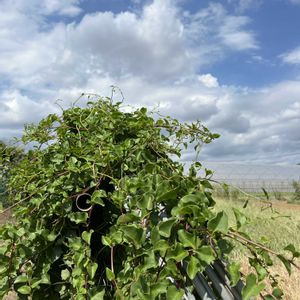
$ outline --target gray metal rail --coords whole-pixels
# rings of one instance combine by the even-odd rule
[[[240,280],[235,287],[230,286],[230,281],[228,275],[226,271],[226,264],[220,260],[216,260],[214,263],[206,267],[205,271],[201,273],[199,272],[192,281],[193,290],[188,290],[185,295],[183,299],[190,300],[194,300],[198,299],[203,300],[242,300],[241,291],[243,287],[243,284]],[[186,264],[184,264],[182,268],[186,269]]]

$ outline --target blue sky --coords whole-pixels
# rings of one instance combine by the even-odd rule
[[[212,130],[221,134],[221,138],[209,146],[204,147],[200,156],[201,160],[214,161],[280,164],[295,164],[300,162],[300,0],[231,0],[215,1],[181,0],[0,0],[0,139],[8,140],[14,136],[20,136],[24,123],[35,122],[47,114],[60,111],[55,103],[56,99],[63,99],[66,106],[83,92],[96,93],[105,96],[110,95],[110,85],[117,85],[123,92],[126,103],[137,107],[144,106],[151,108],[159,106],[162,113],[171,115],[183,121],[191,121],[199,119]],[[193,159],[192,153],[187,153],[184,159]]]

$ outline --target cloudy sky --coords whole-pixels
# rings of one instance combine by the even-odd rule
[[[278,164],[297,164],[300,160],[300,0],[222,0],[216,1],[192,0],[7,0],[0,0],[0,140],[20,135],[24,123],[35,122],[47,114],[60,111],[55,100],[62,99],[66,102],[74,100],[83,92],[96,93],[105,96],[110,95],[110,85],[116,85],[121,89],[127,104],[140,106],[159,107],[161,112],[185,121],[200,120],[213,131],[221,134],[221,138],[203,149],[199,159],[211,161],[231,161]]]

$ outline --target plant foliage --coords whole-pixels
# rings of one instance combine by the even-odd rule
[[[19,148],[14,146],[9,146],[4,143],[5,142],[0,141],[0,157],[1,155],[0,162],[1,160],[0,169],[0,205],[5,207],[8,205],[7,200],[7,184],[9,179],[10,169],[15,165],[21,160],[23,155],[23,151]]]
[[[293,184],[294,191],[293,200],[297,202],[299,202],[300,200],[300,182],[294,181],[293,180],[292,186]]]
[[[10,290],[15,290],[22,299],[182,299],[184,290],[199,271],[203,271],[207,265],[226,254],[230,239],[238,240],[252,252],[251,262],[257,273],[248,275],[243,291],[244,299],[248,299],[259,294],[264,288],[263,280],[269,275],[268,267],[272,262],[267,248],[251,241],[240,229],[247,218],[236,209],[237,227],[229,227],[227,215],[223,212],[215,213],[213,209],[212,188],[209,179],[211,172],[207,171],[207,178],[199,178],[197,174],[202,165],[198,162],[194,163],[186,175],[183,165],[171,158],[175,156],[180,157],[182,149],[192,143],[197,152],[203,143],[208,143],[217,137],[199,122],[183,124],[169,117],[153,118],[144,107],[127,114],[120,109],[121,103],[114,103],[109,99],[100,99],[89,103],[83,108],[74,106],[63,111],[61,115],[50,114],[37,125],[27,125],[22,140],[25,144],[30,143],[34,145],[17,164],[11,166],[8,187],[8,196],[16,221],[1,227],[0,270],[0,295],[4,295]],[[238,263],[227,266],[234,286],[241,276]],[[290,268],[292,260],[281,256],[282,261]],[[287,250],[293,252],[293,258],[299,254],[291,245]],[[276,279],[272,280],[276,289]]]

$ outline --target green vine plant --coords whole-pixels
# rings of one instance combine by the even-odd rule
[[[211,172],[207,171],[204,179],[197,176],[202,166],[200,162],[194,162],[186,173],[183,164],[171,157],[180,157],[183,149],[192,145],[197,152],[203,143],[209,143],[220,135],[211,132],[198,121],[193,123],[182,123],[170,117],[152,116],[145,107],[129,112],[123,112],[121,102],[114,103],[110,98],[100,98],[86,103],[85,107],[73,106],[62,111],[60,115],[50,114],[36,125],[26,125],[21,141],[25,145],[31,145],[18,161],[10,166],[6,192],[9,205],[2,213],[9,209],[13,212],[13,221],[0,227],[0,294],[2,298],[10,291],[15,291],[20,299],[173,299],[182,299],[188,286],[193,292],[192,281],[198,272],[204,271],[207,266],[219,259],[226,259],[232,240],[238,241],[251,252],[249,260],[254,272],[243,277],[238,263],[226,264],[232,287],[243,279],[242,299],[252,299],[260,294],[266,299],[280,299],[282,295],[277,278],[268,271],[274,257],[278,257],[286,267],[289,273],[296,257],[300,256],[293,245],[288,245],[280,254],[254,241],[241,230],[248,218],[240,211],[235,208],[236,226],[229,227],[226,212],[214,213],[213,187],[209,179]],[[268,295],[265,291],[265,279],[270,280],[274,289]],[[6,166],[8,156],[2,155],[0,167]]]

